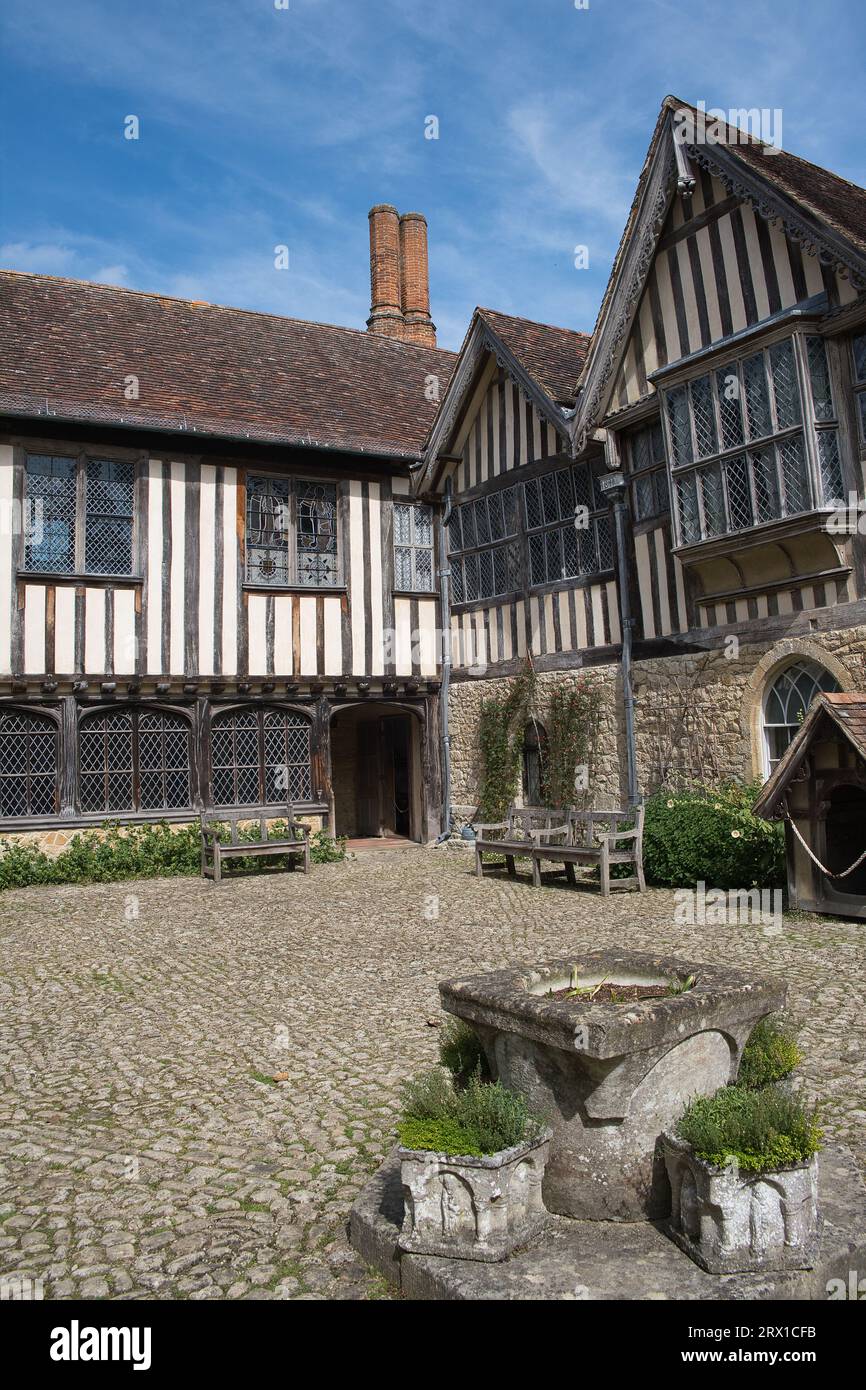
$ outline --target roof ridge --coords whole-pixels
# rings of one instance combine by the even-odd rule
[[[476,306],[476,312],[482,315],[486,313],[493,314],[516,321],[571,334],[583,338],[590,339],[592,335],[584,330],[574,329],[521,315],[508,314],[504,311],[498,310],[491,307]]]
[[[59,276],[0,267],[0,276],[12,276],[67,285],[72,285],[94,290],[109,290],[146,299],[180,304],[192,307],[218,310],[223,312],[247,315],[254,318],[266,318],[282,323],[296,324],[300,326],[322,328],[337,332],[349,334],[364,340],[384,340],[404,348],[458,356],[453,350],[391,338],[383,334],[372,334],[367,330],[275,313],[196,299],[189,296],[170,295],[154,291],[140,290],[125,286],[67,276]]]

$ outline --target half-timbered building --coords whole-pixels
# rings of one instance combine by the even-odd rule
[[[455,803],[467,815],[477,797],[479,693],[530,656],[543,687],[582,675],[603,687],[604,709],[591,798],[611,803],[675,777],[762,778],[774,767],[815,691],[863,687],[866,664],[866,526],[857,506],[864,493],[866,433],[866,192],[827,172],[669,98],[663,104],[592,338],[477,310],[431,434],[418,493],[448,497],[454,669],[450,704]],[[627,520],[618,555],[610,496]],[[635,736],[630,738],[623,710],[634,692]],[[539,730],[527,729],[527,780]],[[632,650],[623,664],[624,628]]]
[[[45,276],[0,274],[0,512],[4,521],[0,573],[0,830],[36,830],[56,836],[110,818],[187,820],[202,807],[278,807],[290,801],[313,821],[350,836],[390,831],[424,841],[440,832],[435,515],[410,495],[410,476],[455,359],[436,347],[427,289],[425,219],[382,206],[370,212],[372,307],[367,333]]]

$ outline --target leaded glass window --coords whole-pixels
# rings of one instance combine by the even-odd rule
[[[246,575],[248,583],[268,587],[304,586],[313,587],[330,587],[339,584],[337,537],[337,493],[335,484],[302,480],[293,482],[268,476],[250,476],[247,481],[246,524]]]
[[[854,336],[852,343],[854,380],[860,428],[861,441],[866,442],[866,332]]]
[[[211,762],[213,798],[215,806],[275,806],[312,801],[310,723],[304,716],[292,711],[273,707],[261,709],[243,709],[215,715],[211,727]]]
[[[644,427],[633,432],[627,437],[627,449],[630,472],[632,479],[632,500],[634,520],[640,522],[666,514],[669,508],[669,496],[663,432],[660,421],[656,420]]]
[[[190,763],[190,725],[185,716],[156,708],[118,707],[83,715],[79,730],[79,799],[81,812],[112,814],[125,812],[182,810],[191,806]]]
[[[821,338],[793,336],[664,392],[664,407],[671,475],[680,544],[691,544],[839,502],[843,483],[834,405],[824,342]],[[801,392],[800,354],[809,388],[806,402]]]
[[[820,692],[839,691],[839,684],[832,675],[816,663],[804,661],[795,663],[782,671],[767,689],[763,704],[763,719],[765,766],[766,775],[770,775],[796,735],[815,696]]]
[[[267,477],[250,477],[247,482],[247,582],[268,585],[285,585],[289,584],[289,484],[284,480]]]
[[[338,582],[337,563],[336,488],[335,484],[307,482],[296,485],[297,527],[297,554],[298,584],[311,586],[334,585]]]
[[[519,545],[517,541],[518,525],[518,487],[511,486],[453,508],[448,529],[452,593],[454,604],[498,596],[517,591],[522,587]]]
[[[25,459],[25,495],[28,519],[24,547],[24,571],[60,574],[129,575],[133,573],[133,535],[135,472],[133,463],[102,458],[76,458],[30,455]]]
[[[564,580],[601,572],[611,568],[613,563],[609,516],[597,491],[593,472],[587,464],[581,464],[570,468],[558,470],[523,484],[531,586],[560,583]]]
[[[414,592],[431,592],[434,587],[433,544],[433,516],[430,505],[398,502],[394,501],[393,508],[394,583],[396,589]]]
[[[22,817],[54,815],[58,808],[58,732],[56,723],[47,716],[34,712],[0,708],[0,817]]]

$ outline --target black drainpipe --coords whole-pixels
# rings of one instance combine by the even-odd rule
[[[622,473],[614,472],[602,477],[601,488],[612,503],[617,552],[619,605],[622,634],[621,665],[625,721],[628,801],[629,808],[642,804],[638,781],[634,723],[634,698],[632,678],[632,645],[635,620],[631,613],[627,542],[628,508],[626,479]]]
[[[450,602],[450,568],[448,562],[447,529],[452,513],[452,481],[450,477],[446,480],[444,497],[445,505],[440,521],[439,536],[440,620],[442,647],[440,698],[440,721],[443,798],[442,819],[442,831],[436,843],[449,839],[451,832],[451,785],[449,711],[449,697],[452,660],[451,653]]]

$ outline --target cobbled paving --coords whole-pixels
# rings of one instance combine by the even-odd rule
[[[465,850],[410,848],[315,867],[310,876],[266,874],[213,884],[187,879],[16,891],[0,899],[0,1071],[0,1272],[41,1281],[44,1298],[197,1299],[365,1299],[388,1296],[383,1284],[361,1266],[346,1242],[346,1219],[357,1192],[391,1147],[401,1078],[436,1058],[439,979],[610,944],[684,954],[781,975],[789,984],[789,1013],[802,1030],[806,1091],[824,1101],[827,1134],[846,1140],[866,1167],[865,923],[787,916],[780,931],[755,925],[687,927],[675,923],[673,893],[620,894],[603,903],[597,893],[552,880],[540,891],[496,873],[478,883]]]

